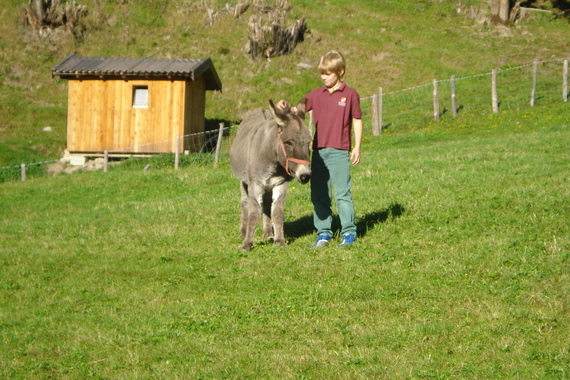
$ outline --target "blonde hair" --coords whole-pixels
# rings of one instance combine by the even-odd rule
[[[321,73],[335,73],[340,79],[343,76],[346,68],[346,63],[344,58],[342,54],[335,50],[330,50],[322,56],[318,68]]]

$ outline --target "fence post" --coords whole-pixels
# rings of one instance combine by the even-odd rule
[[[451,78],[450,82],[451,96],[451,104],[452,116],[457,116],[456,94],[455,79],[455,75],[452,75]]]
[[[175,139],[175,164],[174,169],[177,170],[179,169],[179,154],[180,149],[179,145],[180,137],[178,134]]]
[[[383,88],[379,87],[378,93],[377,106],[377,114],[378,132],[380,135],[383,131]]]
[[[377,103],[378,95],[374,94],[373,96],[372,94],[372,105],[371,109],[372,119],[372,132],[374,136],[379,136],[378,127],[377,108],[378,110]]]
[[[21,165],[21,179],[22,181],[26,181],[26,165],[27,164],[23,163]]]
[[[215,157],[214,161],[214,165],[215,169],[218,166],[220,154],[221,147],[222,141],[223,136],[224,124],[222,121],[220,124],[219,122],[219,132],[216,147]]]
[[[564,99],[564,103],[568,102],[568,61],[566,58],[564,61],[564,68],[562,78],[562,99]]]
[[[439,101],[438,86],[438,82],[435,78],[433,81],[433,92],[434,112],[434,121],[439,121]]]
[[[494,114],[499,112],[498,102],[497,83],[497,70],[493,68],[492,73],[492,106]]]
[[[536,90],[537,79],[538,69],[538,61],[535,60],[533,64],[533,70],[532,87],[531,94],[530,105],[532,108],[535,104]]]
[[[104,152],[104,159],[103,172],[106,173],[108,172],[108,152],[106,149]]]

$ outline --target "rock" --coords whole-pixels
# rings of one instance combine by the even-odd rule
[[[57,162],[50,164],[47,165],[47,170],[48,176],[54,177],[58,175],[64,171],[64,163],[61,161],[57,161]]]
[[[67,174],[71,174],[82,169],[82,167],[78,166],[68,166],[62,171]]]
[[[297,64],[297,66],[298,68],[308,70],[313,68],[314,67],[313,65],[301,62],[302,63]]]
[[[84,170],[89,171],[95,171],[102,170],[104,166],[104,159],[102,158],[96,158],[96,159],[88,161],[84,167]]]

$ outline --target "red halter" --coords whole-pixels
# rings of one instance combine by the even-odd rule
[[[310,165],[310,161],[293,158],[289,158],[286,152],[285,147],[283,141],[281,137],[281,133],[279,133],[278,136],[278,140],[282,150],[284,156],[286,160],[286,167],[285,167],[287,174],[293,177],[289,171],[289,161],[294,162],[300,164]]]

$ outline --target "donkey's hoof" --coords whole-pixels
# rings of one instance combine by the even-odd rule
[[[275,239],[274,244],[277,245],[284,247],[284,248],[288,248],[288,245],[285,240],[276,240]]]
[[[245,243],[244,242],[240,248],[243,251],[247,252],[251,250],[253,246],[253,243],[249,242]]]

